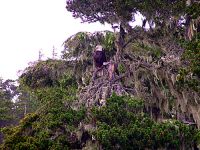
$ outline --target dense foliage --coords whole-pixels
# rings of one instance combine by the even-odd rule
[[[64,77],[64,72],[67,70],[65,64],[66,63],[61,60],[54,60],[48,59],[50,60],[44,61],[36,62],[31,65],[25,69],[20,77],[20,81],[26,86],[33,89],[36,88],[50,87],[54,86],[59,85],[59,81],[58,81],[63,75]],[[68,66],[69,68],[69,65]]]
[[[79,148],[81,143],[77,143],[77,139],[74,139],[72,132],[76,130],[80,122],[85,116],[85,109],[81,108],[77,111],[73,110],[70,106],[71,102],[76,99],[76,93],[77,85],[75,81],[72,76],[69,75],[62,78],[58,79],[60,84],[56,84],[51,86],[45,85],[45,88],[41,88],[42,85],[38,87],[34,87],[32,90],[36,98],[37,103],[39,103],[38,108],[36,112],[27,114],[20,122],[19,126],[11,128],[5,128],[1,130],[6,134],[6,138],[2,146],[3,149],[47,149],[45,148],[54,149],[59,149],[63,148],[67,149],[68,147],[75,148]],[[26,84],[26,80],[20,81],[27,86],[32,87],[32,85]],[[34,72],[32,72],[32,76],[35,76]],[[21,77],[24,79],[24,75]]]
[[[67,5],[66,7],[68,11],[72,12],[74,17],[76,18],[80,18],[85,22],[94,22],[98,21],[102,23],[107,22],[112,24],[113,23],[120,23],[120,21],[134,21],[134,15],[138,12],[142,13],[145,17],[152,21],[159,22],[157,21],[162,21],[168,19],[172,16],[178,15],[183,12],[186,4],[185,0],[180,1],[176,0],[172,1],[162,1],[158,0],[154,1],[144,1],[124,0],[126,1],[118,0],[105,0],[101,1],[87,0],[82,1],[76,0],[67,0]]]
[[[141,110],[144,108],[144,103],[140,100],[134,98],[124,97],[126,96],[121,97],[114,95],[107,100],[107,106],[100,109],[94,109],[95,118],[97,119],[97,130],[95,133],[98,139],[103,146],[104,149],[143,149],[147,148],[152,149],[164,148],[171,149],[181,149],[182,146],[186,148],[186,149],[190,149],[193,145],[197,131],[190,126],[185,125],[179,122],[180,121],[171,120],[161,123],[157,123],[150,119],[150,117],[145,113]]]
[[[157,123],[151,119],[146,113],[143,113],[144,103],[140,99],[123,96],[122,97],[114,95],[107,100],[107,106],[100,108],[94,106],[91,113],[92,117],[87,119],[86,110],[82,108],[78,110],[74,110],[67,106],[65,106],[61,100],[62,96],[58,98],[58,92],[52,94],[50,91],[51,97],[45,106],[43,106],[41,110],[35,113],[29,114],[22,120],[20,122],[19,126],[12,128],[4,128],[3,131],[6,136],[6,138],[2,146],[3,149],[43,149],[79,149],[84,147],[83,138],[80,138],[79,131],[80,131],[79,124],[85,122],[89,122],[95,119],[96,121],[97,129],[89,133],[88,137],[94,136],[102,145],[103,149],[141,149],[148,148],[152,149],[163,148],[165,147],[169,149],[180,149],[182,145],[186,148],[191,148],[198,132],[191,127],[174,120],[170,120],[162,123]]]
[[[12,101],[12,99],[16,94],[16,86],[12,83],[15,82],[11,80],[3,81],[1,78],[0,80],[0,107],[1,105],[0,111],[0,126],[2,126],[1,124],[3,124],[3,121],[9,120],[13,119],[13,111],[9,111],[13,108],[14,105]]]
[[[48,108],[48,110],[44,116],[44,114],[40,114],[40,115],[34,113],[30,114],[27,115],[20,123],[20,125],[14,128],[10,129],[5,129],[2,131],[6,133],[6,138],[3,145],[2,146],[3,149],[14,149],[18,150],[27,149],[55,149],[80,148],[80,144],[76,138],[71,134],[77,129],[74,127],[77,127],[80,121],[84,116],[84,110],[76,111],[73,110],[68,108],[68,109],[64,108],[61,102],[60,106],[51,105],[52,109]]]
[[[179,83],[181,83],[181,85],[185,85],[189,88],[191,88],[195,90],[196,91],[200,92],[200,58],[200,35],[196,35],[198,36],[192,39],[194,40],[188,42],[184,42],[184,45],[185,49],[186,49],[182,58],[188,65],[186,65],[182,68],[180,70],[180,74]]]

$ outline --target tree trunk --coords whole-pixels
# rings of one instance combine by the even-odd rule
[[[120,25],[120,29],[119,34],[115,43],[117,50],[115,57],[116,58],[114,58],[116,63],[119,63],[121,59],[121,56],[122,52],[125,42],[125,33],[126,35],[124,28],[122,26],[122,22]]]

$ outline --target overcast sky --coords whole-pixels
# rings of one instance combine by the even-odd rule
[[[72,18],[70,13],[65,10],[66,0],[0,0],[0,76],[4,79],[17,79],[17,70],[22,70],[28,66],[28,62],[34,61],[38,59],[39,49],[47,57],[51,57],[52,49],[54,45],[59,53],[62,49],[61,45],[65,39],[74,34],[80,31],[88,31],[92,32],[100,30],[109,29],[111,26],[105,26],[98,24],[80,24],[81,21],[77,19],[76,20]]]

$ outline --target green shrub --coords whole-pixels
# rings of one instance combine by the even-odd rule
[[[94,115],[97,120],[97,130],[93,133],[100,142],[104,149],[147,149],[145,148],[152,149],[164,148],[171,149],[180,149],[183,144],[187,149],[191,148],[193,143],[195,139],[196,130],[195,130],[190,126],[185,125],[177,121],[171,120],[164,123],[156,123],[145,114],[141,110],[143,109],[144,105],[143,101],[133,98],[125,96],[121,97],[114,95],[109,99],[107,101],[107,106],[100,109],[96,108],[93,109]]]

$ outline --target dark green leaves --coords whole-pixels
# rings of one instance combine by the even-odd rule
[[[97,138],[103,146],[104,149],[146,149],[144,148],[153,149],[163,148],[172,149],[180,149],[183,144],[186,149],[191,147],[195,137],[194,135],[198,132],[195,130],[193,130],[191,126],[188,126],[174,120],[169,120],[166,122],[161,123],[157,123],[152,120],[148,117],[141,111],[144,105],[142,101],[137,99],[124,96],[121,97],[114,95],[109,99],[107,101],[107,106],[99,109],[98,108],[93,110],[95,116],[97,120],[97,129],[94,133]]]

